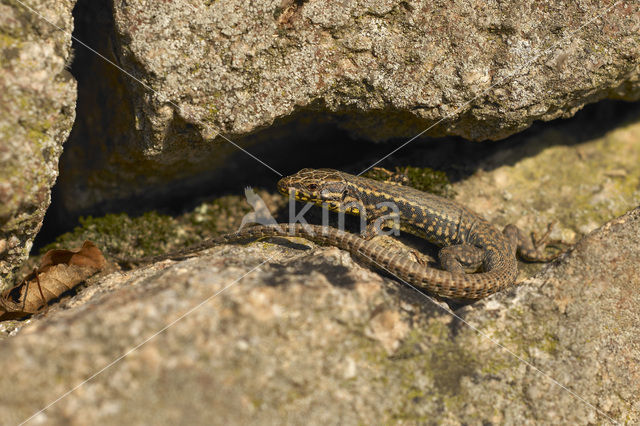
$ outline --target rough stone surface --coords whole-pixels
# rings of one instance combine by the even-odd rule
[[[609,121],[609,117],[583,117],[579,120],[571,120],[528,136],[523,136],[508,147],[480,160],[477,166],[479,170],[470,178],[459,182],[455,187],[459,194],[458,200],[476,211],[480,212],[494,223],[504,226],[508,223],[514,223],[523,229],[542,231],[548,223],[555,223],[552,238],[575,242],[578,236],[587,234],[603,224],[640,204],[640,110],[632,113],[630,118],[612,130],[597,137],[602,131],[589,126],[588,121],[600,122],[596,128]]]
[[[335,422],[347,423],[418,422],[521,424],[609,424],[607,416],[628,425],[640,422],[637,394],[640,390],[640,310],[638,264],[640,260],[640,207],[597,230],[598,224],[640,204],[640,123],[635,119],[595,139],[579,140],[584,123],[569,121],[483,159],[481,171],[455,185],[459,200],[499,225],[514,221],[525,229],[541,231],[549,221],[558,220],[551,237],[574,240],[591,231],[569,254],[528,280],[533,268],[524,266],[519,287],[454,312],[468,323],[455,319],[447,307],[353,262],[348,254],[333,248],[318,248],[303,240],[218,247],[186,262],[164,262],[126,273],[112,272],[92,279],[79,294],[53,307],[48,315],[24,322],[2,322],[0,358],[13,360],[3,364],[0,386],[13,392],[0,392],[0,411],[8,424],[22,421],[166,326],[179,321],[34,418],[43,422],[62,423],[81,418],[83,422],[206,423],[215,417],[220,423]],[[578,396],[563,389],[535,370],[539,369]],[[497,342],[529,364],[512,357]],[[400,245],[382,239],[394,251]],[[475,333],[469,324],[496,342]]]
[[[608,223],[579,242],[568,256],[520,286],[517,291],[484,301],[459,312],[468,323],[488,335],[531,364],[524,365],[503,350],[498,350],[469,328],[461,327],[455,340],[467,348],[476,348],[475,355],[481,359],[482,376],[465,379],[463,397],[467,415],[475,418],[493,410],[495,422],[519,423],[520,416],[542,423],[557,423],[556,419],[562,419],[562,423],[608,423],[586,401],[617,421],[632,424],[640,422],[640,403],[637,396],[640,392],[640,277],[637,272],[640,256],[640,207],[623,216]],[[516,382],[514,393],[507,396],[503,385]],[[553,378],[575,393],[571,394],[553,382]],[[496,391],[503,397],[494,397]]]
[[[10,284],[13,272],[28,255],[34,237],[40,228],[45,213],[50,203],[50,190],[58,174],[58,161],[62,151],[62,145],[69,133],[75,116],[76,83],[65,68],[70,61],[72,21],[71,13],[75,0],[41,0],[29,1],[27,5],[56,25],[59,29],[15,1],[1,0],[0,5],[0,291]]]
[[[399,421],[432,421],[435,415],[442,423],[577,424],[609,423],[611,419],[632,424],[640,421],[640,333],[640,281],[638,277],[640,208],[594,231],[559,261],[517,287],[458,311],[455,319],[446,306],[353,263],[349,255],[332,247],[302,250],[300,245],[253,244],[247,247],[227,246],[216,248],[199,258],[176,263],[166,262],[125,274],[116,272],[98,279],[75,298],[2,343],[0,358],[14,360],[4,365],[0,388],[13,390],[0,393],[3,421],[13,423],[24,420],[86,379],[91,379],[34,418],[57,425],[76,418],[88,423],[204,423],[210,421],[229,424],[292,422],[363,424]]]
[[[17,423],[31,417],[41,423],[171,424],[180,423],[329,423],[568,424],[640,423],[640,359],[640,279],[638,275],[640,215],[638,208],[598,229],[605,221],[640,204],[640,124],[636,119],[601,137],[581,140],[575,127],[538,133],[529,140],[474,163],[475,175],[457,184],[458,200],[500,225],[513,221],[525,229],[541,231],[548,222],[557,220],[552,237],[573,240],[590,231],[567,255],[513,289],[456,311],[457,320],[448,307],[352,261],[349,255],[334,248],[320,248],[304,241],[217,247],[188,262],[164,262],[126,273],[112,270],[91,279],[79,293],[52,307],[48,314],[25,321],[0,323],[0,359],[5,360],[0,377],[1,422]],[[425,19],[417,32],[438,42],[474,29],[467,21],[479,18],[482,9],[456,17],[461,26],[437,27],[429,19],[454,19],[446,4],[417,14],[416,3],[357,5],[346,20],[334,3],[308,2],[280,5],[276,15],[262,14],[258,25],[226,13],[201,40],[220,43],[206,55],[212,87],[224,87],[221,115],[200,122],[197,108],[209,86],[197,86],[191,93],[180,69],[183,60],[168,60],[172,52],[187,56],[195,54],[174,37],[187,26],[211,29],[199,22],[214,15],[193,14],[184,8],[225,8],[235,3],[119,3],[115,9],[121,46],[132,46],[120,52],[123,63],[159,91],[158,97],[142,91],[131,97],[119,82],[108,100],[130,99],[121,109],[137,113],[139,134],[131,139],[140,156],[128,156],[130,146],[116,152],[128,163],[141,166],[159,187],[177,173],[192,173],[191,164],[200,164],[218,124],[229,132],[251,132],[245,120],[253,103],[296,98],[288,90],[312,72],[273,76],[272,85],[256,64],[267,60],[258,41],[246,45],[257,50],[234,66],[234,55],[244,50],[234,42],[246,39],[273,20],[279,22],[269,52],[275,70],[280,62],[325,67],[331,50],[349,49],[355,61],[373,57],[366,72],[376,76],[376,64],[395,63],[411,49],[394,50],[380,38],[360,52],[343,43],[353,32],[332,30],[343,17],[342,28],[379,23],[373,29],[389,31],[397,14],[413,14]],[[532,99],[522,94],[551,94],[552,112],[605,96],[595,86],[628,77],[617,93],[633,99],[637,75],[615,71],[618,43],[637,67],[637,45],[626,45],[624,23],[637,17],[626,2],[590,36],[608,40],[603,62],[586,90],[582,78],[594,69],[577,67],[587,41],[576,34],[574,54],[531,71],[515,86],[505,85],[507,102]],[[487,29],[511,48],[497,72],[502,75],[530,57],[527,50],[508,43],[549,30],[549,36],[567,33],[546,5],[534,12],[547,20],[524,31],[522,20],[505,19]],[[383,92],[378,80],[366,82],[361,96],[335,90],[296,105],[339,111],[342,124],[356,132],[348,99],[364,110]],[[475,115],[501,104],[484,99],[446,127],[452,134],[466,132],[463,122],[496,126],[493,114]],[[77,168],[76,185],[114,185],[118,178],[127,185],[138,180],[134,166],[127,175],[84,174]],[[576,28],[592,5],[555,4],[571,19],[564,27]],[[498,110],[505,118],[503,132],[514,132],[530,109]],[[314,46],[319,56],[295,62],[308,46],[294,37],[319,27]],[[104,128],[113,127],[114,146],[128,141],[128,121],[103,121]],[[435,63],[455,69],[454,45],[432,43],[443,50]],[[451,86],[440,85],[446,105],[462,105]],[[159,105],[163,94],[180,106],[165,118]],[[243,78],[222,80],[212,71],[229,66]],[[280,98],[248,90],[273,87],[279,77]],[[424,117],[429,107],[415,110],[416,127],[436,118]],[[137,31],[155,41],[156,50],[138,44]],[[237,9],[237,16],[256,15],[253,2]],[[399,115],[394,132],[407,131],[407,116]],[[387,77],[399,87],[403,72],[400,66]],[[270,110],[256,107],[263,123],[271,123]],[[378,119],[389,119],[400,104],[391,104]],[[556,66],[555,79],[533,78]],[[180,4],[185,15],[178,19],[168,10]],[[575,90],[562,98],[553,84]],[[469,55],[468,36],[455,40]],[[440,70],[432,79],[459,78]],[[267,81],[242,86],[252,75]],[[235,110],[225,96],[237,96]],[[568,63],[573,74],[557,71]],[[123,28],[125,11],[131,25]],[[176,63],[175,74],[164,68]],[[324,13],[327,21],[313,20]]]
[[[424,135],[459,135],[472,140],[500,139],[529,127],[535,121],[571,116],[584,105],[605,98],[636,100],[640,95],[640,4],[626,0],[605,11],[614,3],[561,1],[544,5],[532,0],[504,2],[457,2],[364,0],[359,2],[297,1],[152,2],[137,0],[104,5],[109,22],[103,29],[116,34],[113,45],[98,48],[135,78],[117,72],[110,64],[98,75],[92,67],[87,79],[103,76],[105,97],[95,97],[106,108],[88,113],[88,134],[78,134],[78,148],[66,169],[75,171],[64,182],[64,207],[71,212],[86,212],[98,206],[116,207],[124,200],[171,192],[168,182],[184,186],[187,180],[204,175],[212,182],[227,181],[237,176],[266,169],[218,135],[223,134],[285,174],[293,157],[309,162],[308,145],[320,144],[332,152],[327,140],[314,140],[318,123],[332,123],[360,138],[377,141],[411,137],[443,119]],[[309,125],[267,134],[258,131],[273,125],[284,126],[289,119],[304,121]],[[275,143],[284,139],[293,141],[285,156]],[[91,44],[108,44],[105,36]],[[83,39],[96,32],[92,25]],[[346,142],[334,149],[348,150]],[[229,172],[214,173],[228,166]]]
[[[427,1],[366,0],[358,2],[308,1],[224,2],[196,3],[181,1],[154,4],[142,0],[115,4],[114,11],[123,64],[157,93],[131,81],[136,97],[135,106],[149,155],[177,148],[179,141],[166,137],[171,125],[181,119],[195,126],[204,140],[211,140],[220,132],[230,136],[249,133],[299,109],[314,104],[326,111],[349,113],[348,126],[376,140],[412,136],[436,121],[445,118],[429,135],[460,135],[469,139],[499,139],[528,127],[535,120],[548,120],[572,115],[585,104],[610,96],[632,100],[640,97],[640,5],[636,2],[621,2],[609,10],[603,2],[559,2],[543,6],[534,1],[454,3]],[[357,113],[367,113],[364,123]]]

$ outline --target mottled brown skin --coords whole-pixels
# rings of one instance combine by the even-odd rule
[[[387,270],[405,281],[442,297],[466,299],[478,299],[498,291],[514,283],[517,273],[516,251],[527,261],[549,261],[556,256],[545,256],[537,245],[513,225],[508,225],[502,233],[483,218],[467,208],[451,200],[394,183],[381,182],[329,169],[304,169],[294,175],[282,179],[278,184],[279,191],[285,194],[292,194],[296,199],[326,205],[333,210],[340,210],[355,214],[366,212],[367,228],[364,237],[331,228],[324,230],[318,226],[260,226],[223,237],[228,242],[241,239],[274,236],[296,235],[318,242],[336,246],[349,251],[373,265]],[[391,213],[390,208],[378,207],[380,202],[394,202],[399,211],[400,230],[419,236],[444,248],[439,252],[440,263],[444,270],[424,266],[412,260],[368,240],[378,232],[373,225],[377,219]],[[483,272],[467,274],[464,269],[481,267]],[[391,225],[393,221],[386,221],[385,225]]]
[[[235,233],[225,235],[172,254],[145,259],[121,261],[125,265],[164,259],[181,259],[217,244],[276,236],[298,236],[323,244],[335,246],[348,251],[368,264],[385,270],[410,284],[441,297],[456,299],[479,299],[508,287],[514,283],[517,273],[516,251],[526,261],[549,261],[556,257],[543,254],[544,245],[526,237],[515,225],[509,225],[501,232],[479,215],[454,201],[391,182],[381,182],[330,169],[304,169],[294,175],[283,178],[277,183],[280,193],[293,196],[298,200],[311,202],[351,214],[366,212],[367,226],[364,237],[334,228],[315,225],[289,224],[250,227]],[[380,202],[392,202],[397,206],[400,229],[423,238],[443,248],[439,252],[440,264],[444,270],[428,267],[401,254],[392,252],[371,240],[379,231],[374,225],[376,220],[390,214],[389,208],[379,207]],[[466,273],[464,269],[482,269],[480,273]],[[381,228],[390,226],[397,222],[386,220]]]

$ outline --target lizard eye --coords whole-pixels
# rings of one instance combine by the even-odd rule
[[[307,187],[309,190],[314,191],[318,188],[318,185],[316,184],[309,184]]]

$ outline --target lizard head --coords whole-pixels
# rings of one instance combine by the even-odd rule
[[[303,169],[293,175],[282,178],[277,185],[279,192],[285,195],[293,195],[296,200],[315,203],[317,205],[321,205],[325,202],[331,210],[338,210],[341,203],[345,201],[348,193],[348,187],[342,173],[336,170],[330,169]]]

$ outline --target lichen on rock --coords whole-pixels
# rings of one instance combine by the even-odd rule
[[[63,144],[69,134],[75,115],[76,83],[67,70],[71,55],[71,31],[73,26],[71,13],[75,0],[38,0],[27,3],[31,10],[17,2],[5,0],[0,3],[0,59],[2,76],[0,83],[0,291],[12,285],[14,272],[28,256],[34,238],[39,229],[50,202],[50,191],[58,175],[58,163]],[[54,22],[59,28],[45,21],[37,13]]]

